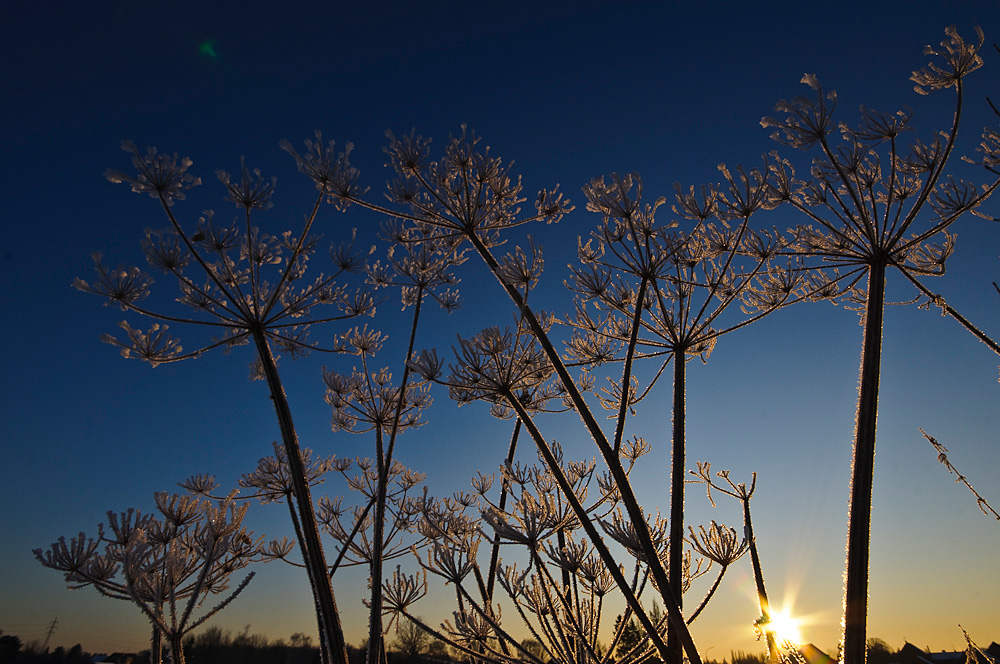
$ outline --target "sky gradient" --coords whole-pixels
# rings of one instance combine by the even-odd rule
[[[382,151],[385,129],[433,136],[435,152],[465,123],[523,176],[527,198],[558,183],[578,208],[557,226],[531,229],[546,253],[540,306],[557,313],[570,312],[573,298],[561,285],[581,237],[599,220],[586,210],[579,188],[594,177],[620,171],[641,173],[649,201],[682,185],[719,181],[717,163],[759,165],[761,155],[779,147],[758,124],[778,100],[808,92],[798,81],[806,71],[839,93],[838,118],[853,124],[860,104],[888,112],[910,105],[920,137],[949,126],[952,94],[916,95],[908,78],[953,23],[968,40],[980,24],[989,44],[1000,39],[995,3],[848,3],[826,11],[796,3],[691,3],[514,3],[499,5],[380,3],[376,9],[338,3],[205,3],[113,0],[43,7],[38,3],[5,3],[0,8],[3,228],[0,292],[6,313],[0,333],[7,351],[0,423],[0,631],[40,640],[50,620],[60,620],[52,645],[81,643],[90,652],[148,648],[147,626],[137,609],[86,590],[68,593],[59,574],[39,566],[30,551],[82,530],[92,534],[107,510],[152,509],[152,495],[196,473],[213,473],[229,488],[263,456],[279,433],[264,384],[247,381],[248,349],[150,369],[99,342],[124,316],[70,287],[74,277],[92,278],[91,251],[102,251],[108,264],[140,264],[142,230],[166,226],[155,202],[104,180],[105,168],[129,169],[121,139],[189,156],[204,183],[175,208],[191,227],[206,207],[229,213],[213,170],[238,170],[240,157],[278,179],[275,207],[266,217],[276,230],[299,227],[313,190],[277,141],[299,144],[319,128],[327,138],[355,143],[354,161],[376,200],[389,176]],[[906,306],[886,309],[872,536],[869,636],[943,650],[962,647],[959,622],[982,646],[999,639],[997,555],[1000,526],[978,512],[971,494],[951,480],[918,430],[921,426],[951,449],[951,459],[989,501],[1000,502],[997,357],[938,311]],[[839,637],[848,489],[862,327],[856,312],[820,303],[795,306],[721,340],[707,365],[691,363],[688,374],[688,460],[706,460],[742,479],[759,473],[752,510],[771,603],[805,617],[804,639],[832,651]],[[466,488],[475,471],[495,472],[509,437],[510,422],[493,422],[482,405],[457,408],[440,389],[421,429],[401,437],[399,459],[427,476],[431,492],[441,495]],[[946,276],[930,284],[986,331],[1000,332],[997,280],[1000,225],[968,216],[953,227],[959,239]],[[213,624],[281,637],[315,630],[306,578],[298,569],[259,565],[255,581]],[[705,658],[723,658],[733,649],[760,651],[751,626],[758,614],[749,561],[738,562],[691,631]],[[350,359],[312,357],[281,367],[303,445],[339,457],[371,454],[369,439],[330,431],[319,368],[325,363],[349,369]],[[435,311],[416,345],[446,352],[456,337],[511,320],[503,294],[482,267],[471,260],[461,271],[465,306],[453,316]],[[644,506],[667,506],[669,426],[665,406],[650,404],[629,425],[655,446],[634,479]],[[984,97],[1000,98],[1000,54],[984,48],[985,67],[969,77],[959,154],[972,154],[983,125],[996,125]],[[363,573],[334,581],[349,641],[359,643],[365,626]],[[326,206],[318,224],[330,240],[357,226],[361,242],[375,242],[379,218],[354,208],[342,214]],[[689,488],[687,522],[740,524],[737,506],[721,500],[714,510],[697,487]],[[405,339],[398,303],[389,300],[373,323],[391,336],[384,363],[397,368]],[[575,459],[596,454],[577,422],[555,418],[546,426]],[[283,509],[253,505],[247,523],[267,536],[291,535]],[[802,221],[780,209],[757,222],[783,230]],[[429,598],[416,612],[446,618],[452,608]],[[888,300],[908,300],[914,294],[890,277]],[[684,599],[691,607],[705,590],[701,583]],[[345,493],[343,482],[329,480],[329,495]],[[651,397],[669,404],[669,384]],[[983,210],[1000,217],[1000,198]]]

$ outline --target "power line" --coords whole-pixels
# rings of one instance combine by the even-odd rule
[[[58,620],[56,617],[49,625],[46,634],[45,640],[43,646],[45,652],[48,652],[48,648],[51,637],[55,630],[58,624]]]

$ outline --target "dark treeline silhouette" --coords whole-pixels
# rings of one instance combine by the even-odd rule
[[[6,634],[0,629],[0,663],[15,662],[22,662],[28,664],[90,664],[93,656],[83,650],[81,644],[77,644],[67,649],[61,646],[50,650],[37,641],[23,642],[19,636]]]
[[[251,634],[249,624],[244,630],[234,635],[231,631],[211,626],[185,640],[184,645],[187,664],[312,664],[319,661],[319,648],[312,643],[312,637],[301,633],[294,633],[287,642],[283,639],[272,640],[262,634]]]
[[[237,634],[217,627],[210,627],[186,639],[184,645],[188,664],[319,664],[320,652],[312,637],[303,633],[292,634],[288,641],[251,633],[249,624]],[[0,664],[15,662],[22,664],[90,664],[94,662],[113,662],[117,664],[149,664],[149,650],[135,653],[90,654],[77,644],[68,649],[61,646],[49,650],[39,641],[23,642],[18,636],[6,634],[0,629]],[[390,641],[386,658],[389,664],[439,664],[443,662],[464,662],[468,659],[447,648],[443,642],[431,640],[424,632],[418,632],[423,638],[414,638],[415,630],[402,629],[397,631],[395,640]],[[907,642],[897,650],[880,638],[868,638],[867,643],[867,664],[921,664],[932,651],[928,648],[921,649]],[[767,652],[731,651],[729,658],[704,660],[704,664],[767,664]],[[626,651],[636,646],[641,638],[641,632],[633,620],[626,626],[621,638]],[[934,659],[951,664],[968,664],[965,651],[933,653]],[[365,664],[367,642],[347,647],[350,664]],[[1000,662],[1000,645],[995,642],[983,651],[996,662]],[[534,642],[527,638],[522,644],[530,650]],[[830,652],[831,661],[836,663],[839,652]]]

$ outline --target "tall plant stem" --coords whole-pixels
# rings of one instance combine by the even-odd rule
[[[417,287],[416,301],[400,388],[387,447],[383,455],[383,441],[381,425],[376,428],[376,441],[378,457],[381,461],[375,506],[373,541],[374,545],[371,569],[372,589],[370,600],[370,614],[368,663],[373,663],[385,659],[384,646],[382,639],[382,578],[384,547],[384,529],[388,484],[391,472],[393,451],[404,406],[408,380],[411,372],[409,364],[412,357],[416,332],[421,310],[423,287]],[[374,659],[377,653],[379,660]]]
[[[886,263],[877,257],[870,267],[867,299],[866,304],[855,445],[853,458],[848,533],[844,610],[843,659],[844,664],[864,664],[866,656],[866,631],[871,513],[882,330]]]
[[[305,561],[305,541],[300,523],[295,507],[294,493],[289,490],[286,493],[286,500],[296,539],[299,543],[300,547],[303,551],[303,556]],[[318,633],[322,633],[324,623],[321,617],[321,612],[318,597],[314,592],[314,610],[318,625]]]
[[[479,237],[473,233],[467,233],[469,240],[524,317],[556,372],[607,465],[634,527],[640,538],[640,543],[663,601],[671,623],[679,633],[683,647],[691,664],[701,664],[701,659],[669,584],[667,576],[652,540],[646,521],[620,461],[593,414],[590,410],[546,332],[515,286],[506,282],[501,273],[499,263]],[[622,576],[614,574],[615,565],[613,561],[608,563],[616,582],[627,597],[629,592]],[[544,460],[554,472],[559,468],[551,454]],[[577,514],[589,524],[589,516],[584,509]],[[567,500],[574,501],[570,488],[560,486],[564,493],[568,490]],[[632,606],[640,618],[644,617],[644,612],[640,606]],[[650,629],[647,617],[644,627]],[[519,412],[523,419],[526,414]]]
[[[671,495],[669,530],[668,569],[670,588],[677,601],[678,609],[682,609],[683,574],[684,501],[685,473],[685,402],[686,354],[682,347],[673,351],[674,374],[672,428]],[[668,649],[675,655],[673,660],[666,664],[682,664],[682,655],[677,628],[673,625],[668,625]]]
[[[749,545],[751,559],[761,615],[761,623],[764,629],[768,649],[769,659],[773,664],[778,664],[780,658],[774,633],[770,625],[770,609],[754,534],[749,504],[750,498],[749,494],[744,494],[739,497],[743,505],[744,519],[744,536]]]
[[[375,514],[373,524],[372,547],[372,559],[370,567],[371,588],[369,612],[369,628],[367,660],[368,664],[375,664],[381,660],[382,638],[382,624],[381,615],[383,550],[384,546],[385,488],[388,477],[388,463],[383,450],[383,439],[381,426],[376,426],[375,432],[378,455],[378,485],[376,489]]]
[[[303,538],[303,555],[319,614],[321,650],[324,656],[324,664],[348,664],[346,645],[330,579],[328,575],[310,490],[305,477],[305,469],[286,394],[283,388],[272,353],[262,328],[258,327],[252,330],[254,341],[271,393],[278,420],[286,455],[295,503],[299,515]]]

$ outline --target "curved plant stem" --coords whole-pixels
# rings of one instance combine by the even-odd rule
[[[728,566],[721,566],[720,571],[715,581],[695,611],[686,619],[686,623],[689,625],[697,618],[707,605],[709,601],[716,591],[719,586]]]
[[[901,273],[920,291],[934,303],[941,307],[944,313],[950,316],[960,323],[962,326],[990,348],[994,352],[1000,355],[1000,345],[948,304],[942,298],[925,287],[920,281],[915,278],[905,269],[900,269]],[[995,288],[1000,292],[1000,288],[994,283]]]

